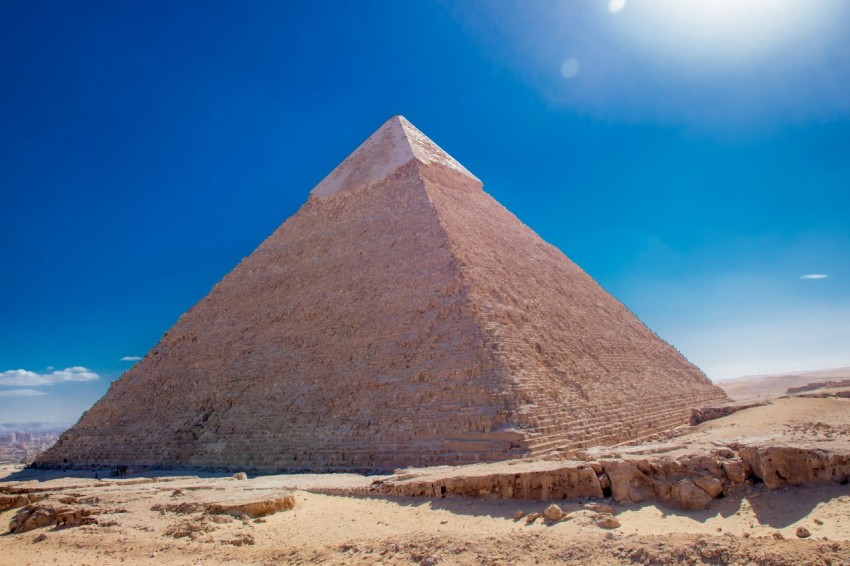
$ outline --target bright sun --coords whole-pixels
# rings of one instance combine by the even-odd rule
[[[609,0],[608,10],[622,18],[622,25],[644,45],[658,49],[673,57],[688,57],[705,55],[713,57],[725,56],[749,57],[769,50],[811,29],[816,20],[826,17],[834,3],[830,0],[807,1],[797,0]]]

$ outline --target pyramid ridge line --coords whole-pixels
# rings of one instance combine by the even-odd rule
[[[374,184],[386,178],[414,160],[425,165],[435,164],[453,169],[479,183],[482,182],[417,128],[402,115],[396,114],[388,119],[340,163],[310,191],[310,198],[325,198],[366,185]]]
[[[401,125],[405,135],[414,151],[414,156],[423,164],[437,163],[456,170],[480,183],[482,182],[473,174],[408,120],[402,115],[394,116]],[[416,155],[415,147],[420,147],[424,155],[420,156]]]

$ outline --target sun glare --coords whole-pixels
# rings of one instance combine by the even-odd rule
[[[609,11],[612,13],[618,13],[624,9],[626,4],[626,0],[610,0],[608,6]]]
[[[797,0],[632,0],[627,3],[622,0],[612,0],[608,7],[613,14],[622,11],[617,20],[637,36],[641,44],[663,50],[668,56],[677,57],[706,54],[712,57],[723,55],[746,57],[769,50],[810,29],[815,19],[827,17],[831,1],[805,2]]]

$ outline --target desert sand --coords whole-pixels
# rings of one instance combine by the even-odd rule
[[[30,503],[20,502],[0,513],[4,526],[38,506],[64,514],[65,527],[52,522],[28,531],[0,536],[0,555],[7,564],[131,564],[155,562],[174,564],[383,563],[453,564],[626,563],[850,564],[850,490],[845,476],[771,488],[751,475],[736,484],[724,478],[724,490],[705,509],[685,510],[670,500],[617,501],[615,497],[538,500],[507,498],[492,492],[470,497],[451,493],[493,474],[552,470],[579,459],[584,464],[617,460],[648,463],[710,459],[735,447],[810,449],[846,459],[850,453],[850,398],[790,398],[742,411],[692,427],[683,427],[654,442],[550,456],[544,459],[463,466],[400,470],[388,477],[337,474],[274,475],[237,479],[228,474],[163,471],[132,472],[125,478],[94,478],[94,471],[51,471],[6,467],[0,480],[0,497],[44,498]],[[435,481],[451,487],[446,497],[403,497],[381,492]],[[554,502],[567,514],[563,520],[527,522],[527,513],[541,513]],[[810,533],[806,538],[797,537],[800,526]],[[599,521],[613,515],[615,523]]]
[[[850,368],[839,368],[761,375],[745,376],[716,383],[726,392],[729,397],[737,401],[744,401],[756,399],[766,399],[775,398],[786,394],[787,388],[798,387],[814,382],[850,380]]]

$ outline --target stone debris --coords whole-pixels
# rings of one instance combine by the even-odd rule
[[[530,514],[526,516],[526,524],[530,524],[534,523],[537,519],[541,517],[541,514],[536,512]]]
[[[556,522],[561,520],[565,518],[567,514],[559,505],[555,504],[551,504],[546,507],[543,513],[543,517],[548,521],[552,522]]]
[[[597,513],[602,514],[614,515],[615,511],[613,507],[609,505],[603,503],[591,502],[583,505],[583,508]]]
[[[238,472],[233,475],[233,479],[240,480],[247,480],[248,478],[247,474],[244,472]]]
[[[9,524],[9,533],[18,534],[46,526],[69,527],[90,524],[97,524],[97,520],[93,516],[94,510],[87,508],[77,508],[38,503],[24,506],[14,515]]]
[[[723,403],[727,395],[561,252],[544,241],[484,191],[479,180],[402,117],[392,117],[313,190],[307,202],[180,319],[148,354],[112,384],[106,395],[36,461],[44,467],[113,466],[187,466],[246,471],[385,471],[408,466],[453,465],[506,460],[642,439],[688,423],[692,407]],[[603,484],[591,468],[552,488],[600,497]]]
[[[806,527],[802,526],[798,526],[795,533],[798,538],[807,538],[811,536],[811,533]]]
[[[614,529],[620,527],[621,525],[620,521],[615,517],[605,514],[599,514],[593,518],[593,523],[599,527],[605,529]]]
[[[185,502],[170,504],[156,504],[150,509],[164,513],[186,514],[203,513],[210,515],[226,515],[237,518],[255,518],[269,515],[294,508],[296,503],[295,495],[291,493],[286,493],[277,497],[257,499],[251,497],[250,491],[248,494],[228,499],[214,499],[210,501]]]
[[[255,545],[256,543],[255,537],[251,533],[246,533],[235,537],[221,541],[222,544],[227,544],[235,546],[251,545]]]
[[[204,516],[201,516],[190,519],[182,520],[170,526],[165,530],[164,535],[169,537],[178,538],[190,538],[194,540],[198,539],[202,535],[215,531],[216,527]]]
[[[117,520],[113,519],[105,518],[97,518],[97,526],[106,528],[111,527],[116,527],[121,525]]]
[[[526,512],[519,510],[514,514],[514,521],[518,521],[524,517]]]

